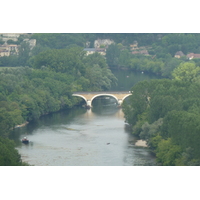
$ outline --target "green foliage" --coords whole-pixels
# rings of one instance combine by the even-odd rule
[[[18,56],[14,55],[9,55],[11,56],[6,56],[0,57],[0,66],[11,66],[9,67],[19,66],[19,63]]]
[[[42,115],[50,112],[54,112],[74,105],[78,102],[72,100],[71,93],[72,89],[73,77],[69,75],[60,73],[51,72],[51,71],[26,68],[18,68],[16,69],[5,69],[0,72],[0,81],[1,89],[0,93],[1,98],[0,105],[0,119],[1,135],[8,133],[10,128],[12,128],[16,125],[20,124],[27,120],[37,119]]]
[[[72,44],[76,44],[82,47],[84,47],[84,42],[85,44],[87,40],[85,39],[88,37],[83,34],[77,33],[36,33],[31,36],[31,39],[36,39],[38,44],[42,45],[40,46],[48,47],[54,49],[61,49],[65,48],[70,45]]]
[[[139,136],[141,137],[139,138],[146,140],[148,144],[149,139],[155,136],[157,136],[160,131],[161,127],[163,123],[163,119],[161,118],[159,119],[153,123],[151,124],[150,124],[147,122],[145,122],[142,126],[142,131],[141,131]]]
[[[0,127],[1,127],[0,131],[0,135],[6,135],[8,130],[12,128],[14,128],[15,125],[23,123],[24,120],[22,116],[21,117],[22,112],[19,107],[18,103],[14,102],[0,101]]]
[[[45,114],[58,111],[64,109],[69,108],[77,104],[80,100],[76,98],[72,98],[72,92],[83,90],[87,91],[102,90],[108,90],[112,84],[116,84],[117,79],[115,77],[108,68],[105,59],[98,53],[87,57],[84,55],[84,51],[79,47],[74,47],[67,49],[57,49],[45,51],[40,53],[33,58],[32,62],[34,69],[29,67],[9,68],[2,69],[0,72],[0,124],[1,126],[0,135],[6,135],[10,129],[19,124],[36,119]]]
[[[153,97],[152,95],[156,87],[159,85],[165,84],[166,86],[169,85],[170,81],[171,80],[163,79],[159,80],[144,81],[137,83],[132,89],[132,94],[134,94],[130,96],[130,105],[122,107],[125,114],[125,117],[128,123],[132,125],[135,125],[140,115],[145,112],[149,112],[149,109],[151,109],[151,100]]]
[[[78,87],[76,90],[90,90],[106,90],[110,88],[112,84],[116,84],[116,79],[109,69],[103,56],[97,53],[88,56],[84,56],[83,48],[78,47],[74,47],[67,49],[58,49],[50,50],[43,52],[39,53],[38,55],[34,57],[32,64],[34,68],[43,69],[47,69],[52,71],[66,73],[74,77],[75,82]]]
[[[165,63],[165,65],[162,70],[162,76],[172,78],[171,72],[178,66],[179,66],[179,64],[183,61],[176,58],[170,58],[172,59],[168,59]]]
[[[45,46],[43,46],[39,44],[38,44],[34,47],[33,48],[31,52],[31,56],[35,56],[42,52],[49,50],[50,50],[50,48]]]
[[[33,66],[34,68],[41,69],[42,67],[46,67],[48,69],[52,71],[58,72],[62,72],[62,73],[66,72],[72,75],[76,76],[78,75],[78,71],[80,72],[84,71],[84,67],[82,61],[81,63],[82,56],[83,58],[84,53],[82,50],[82,48],[74,47],[75,48],[67,49],[54,49],[42,52],[35,56],[33,62],[32,60]]]
[[[163,118],[169,111],[174,110],[179,110],[181,109],[181,105],[174,97],[167,95],[156,95],[151,98],[151,100],[149,112],[149,121],[152,122],[153,122],[159,119],[159,118]]]
[[[26,163],[22,163],[20,154],[18,152],[15,148],[15,143],[7,138],[0,137],[0,166],[18,166],[27,165]]]
[[[186,34],[182,33],[172,34],[138,34],[134,33],[126,34],[98,33],[100,34],[59,34],[55,33],[49,34],[37,33],[30,37],[37,39],[37,45],[31,51],[28,43],[24,42],[22,36],[18,42],[22,42],[19,51],[19,55],[6,56],[0,58],[0,66],[30,66],[34,69],[28,67],[11,69],[7,68],[0,70],[0,136],[6,136],[11,128],[28,120],[36,119],[45,114],[74,106],[78,103],[78,99],[71,97],[72,92],[83,90],[87,91],[100,90],[107,90],[117,81],[107,66],[124,67],[140,71],[151,72],[169,78],[173,78],[173,80],[166,79],[146,81],[138,83],[131,89],[132,95],[130,98],[130,103],[123,103],[123,109],[126,122],[130,124],[133,129],[133,134],[137,135],[146,140],[148,145],[156,154],[158,161],[164,165],[200,165],[200,153],[199,149],[200,141],[200,114],[200,78],[199,74],[200,70],[198,59],[188,62],[186,56],[180,59],[174,58],[174,54],[178,51],[182,51],[185,55],[188,53],[200,53],[200,34]],[[94,40],[97,39],[111,39],[115,42],[108,47],[106,53],[106,58],[97,53],[87,56],[83,50],[86,42],[90,42],[90,47],[92,47]],[[150,56],[146,56],[138,54],[134,55],[130,53],[130,45],[137,40],[139,48],[143,46],[148,49]],[[6,161],[2,158],[7,163],[16,164],[19,160],[14,162]],[[16,160],[14,157],[10,160]]]
[[[187,82],[187,81],[190,82],[196,81],[195,80],[199,75],[200,71],[200,67],[196,66],[195,63],[189,62],[185,62],[187,63],[181,63],[177,68],[176,67],[172,73],[172,75],[175,80],[179,80]]]
[[[118,62],[119,62],[119,65],[123,67],[129,67],[130,65],[130,61],[131,55],[129,51],[127,50],[129,49],[124,49],[126,50],[121,51]]]
[[[175,164],[178,166],[187,166],[185,165],[191,166],[195,166],[195,165],[199,166],[200,164],[200,159],[195,159],[193,158],[194,154],[193,150],[194,150],[193,148],[189,147],[181,154],[181,155],[177,160],[176,158]]]
[[[142,114],[137,116],[138,119],[136,123],[132,128],[133,129],[132,133],[137,136],[139,136],[142,130],[142,127],[145,122],[146,124],[147,118],[147,112],[143,112]]]
[[[178,145],[184,150],[189,147],[192,147],[194,150],[194,158],[199,158],[200,154],[199,146],[200,144],[200,133],[199,135],[200,129],[200,115],[198,114],[191,113],[184,111],[171,111],[165,116],[163,124],[163,128],[161,132],[161,135],[166,138],[170,137],[174,143]]]
[[[104,57],[97,53],[93,54],[92,54],[86,57],[85,57],[83,61],[86,67],[85,78],[86,78],[90,81],[88,87],[89,89],[94,91],[97,90],[108,90],[113,85],[117,83],[117,79],[116,78],[112,73],[110,69],[108,69],[108,65],[107,65],[105,60]]]
[[[118,65],[119,61],[118,61],[120,54],[120,50],[118,46],[119,45],[113,44],[109,45],[109,46],[106,51],[106,59],[109,66],[114,66]]]
[[[169,34],[165,35],[162,39],[162,43],[161,45],[167,49],[173,56],[175,51],[181,51],[185,54],[192,52],[196,53],[198,52],[198,48],[200,43],[200,36],[199,34],[195,34],[187,33],[188,34],[182,33],[172,33],[174,34]]]
[[[20,66],[26,66],[29,58],[30,56],[30,46],[28,42],[22,42],[19,48],[19,56],[18,61]]]
[[[161,137],[158,133],[158,135],[150,137],[147,144],[151,150],[153,150],[154,153],[155,151],[158,147],[158,145],[162,140],[162,135]]]
[[[19,42],[17,41],[13,41],[12,39],[8,39],[10,40],[7,40],[7,44],[19,44]]]
[[[156,153],[157,161],[158,163],[162,163],[162,165],[167,166],[174,166],[176,162],[176,159],[180,158],[181,150],[180,146],[176,145],[173,144],[170,138],[166,139],[168,140],[161,140],[158,144],[158,148],[157,146]]]
[[[132,88],[132,95],[130,98],[130,104],[123,107],[126,121],[133,127],[133,133],[137,135],[142,139],[146,140],[149,147],[156,153],[157,161],[163,165],[200,165],[200,159],[199,161],[200,153],[199,149],[200,143],[200,100],[199,82],[195,81],[191,82],[184,78],[184,81],[162,79],[160,80],[143,81],[137,84]],[[189,151],[188,149],[193,149]]]

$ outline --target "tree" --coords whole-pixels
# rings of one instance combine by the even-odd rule
[[[200,146],[200,133],[199,135],[200,129],[200,114],[190,113],[186,111],[175,111],[175,110],[170,112],[164,117],[163,121],[163,125],[161,131],[161,136],[166,139],[167,138],[171,138],[171,139],[173,143],[179,145],[184,152],[186,150],[186,148],[190,147],[194,149],[194,159],[198,159],[200,155],[199,144]]]
[[[82,60],[84,53],[82,48],[78,47],[73,47],[75,48],[65,49],[53,49],[42,52],[35,56],[33,62],[32,60],[33,66],[34,68],[41,69],[43,66],[47,68],[52,71],[56,72],[60,72],[64,73],[66,72],[74,76],[77,76],[80,71],[81,75],[84,71],[84,66]]]
[[[0,137],[0,166],[16,166],[29,165],[27,164],[22,162],[21,157],[17,150],[15,149],[15,145],[13,141],[12,141],[7,138]]]
[[[187,62],[185,63],[181,63],[177,68],[176,67],[172,73],[172,75],[175,80],[179,80],[189,82],[191,82],[195,81],[196,78],[199,77],[200,71],[200,67],[196,66],[195,63],[191,62]]]
[[[106,59],[109,66],[114,66],[118,65],[118,59],[120,55],[120,50],[116,44],[112,44],[107,48],[106,55]]]
[[[31,39],[36,39],[38,44],[39,44],[44,47],[48,47],[52,49],[63,49],[72,44],[75,44],[79,46],[83,47],[87,40],[86,39],[86,35],[84,38],[84,34],[78,33],[36,33],[31,36]]]
[[[162,76],[172,78],[172,75],[171,74],[174,69],[179,66],[179,65],[182,61],[176,58],[172,58],[166,61],[164,66],[162,70]]]
[[[30,54],[30,47],[29,43],[24,41],[25,42],[22,42],[19,48],[19,65],[26,66],[27,64],[27,62],[29,58]]]
[[[8,39],[10,40],[7,40],[7,44],[19,44],[19,42],[17,41],[13,41],[12,39]]]
[[[181,105],[174,97],[167,95],[156,95],[151,98],[151,100],[149,112],[149,120],[151,123],[159,119],[159,118],[163,118],[169,111],[174,110],[179,110],[181,109]]]
[[[109,69],[104,57],[98,53],[93,53],[95,54],[89,55],[83,59],[84,64],[86,68],[85,78],[87,78],[90,82],[90,89],[93,90],[108,90],[112,85],[116,84],[117,80],[117,79],[112,73],[110,69]]]
[[[126,49],[124,50],[122,50],[119,57],[119,65],[122,66],[126,67],[130,65],[130,60],[131,56],[129,51]]]
[[[50,48],[45,46],[43,46],[39,44],[34,47],[33,48],[31,51],[31,55],[33,56],[37,55],[41,52],[45,51],[50,50]]]
[[[142,126],[142,131],[141,131],[139,136],[141,137],[139,138],[146,140],[148,144],[149,139],[155,136],[157,136],[157,135],[160,131],[160,129],[163,123],[163,119],[161,118],[159,119],[153,123],[151,124],[150,124],[147,122],[145,122]]]
[[[180,146],[176,145],[173,144],[170,138],[166,139],[168,140],[161,140],[158,144],[158,146],[156,150],[156,159],[158,163],[162,163],[165,166],[174,166],[176,162],[176,158],[177,159],[179,158],[181,154],[181,150]]]

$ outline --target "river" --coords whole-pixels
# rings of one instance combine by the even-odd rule
[[[156,165],[155,158],[151,153],[148,148],[140,146],[136,146],[137,139],[129,131],[124,121],[124,116],[122,110],[116,107],[115,102],[111,99],[98,98],[93,100],[93,108],[89,110],[79,107],[55,113],[40,117],[39,120],[30,122],[27,126],[15,129],[10,136],[17,144],[17,148],[21,156],[23,161],[27,162],[31,165],[40,166],[145,166]],[[136,82],[156,77],[152,75],[145,74],[128,71],[113,70],[113,72],[119,80],[118,90],[129,90]],[[28,145],[22,144],[19,140],[25,136],[31,141]],[[111,90],[117,90],[114,86]]]

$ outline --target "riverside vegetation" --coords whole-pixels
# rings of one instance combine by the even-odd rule
[[[81,100],[72,97],[72,93],[76,91],[84,91],[107,90],[114,84],[117,84],[117,80],[110,70],[108,66],[112,66],[120,68],[127,68],[145,72],[151,72],[164,77],[165,79],[146,81],[141,82],[135,85],[131,90],[133,94],[129,99],[129,103],[124,103],[123,106],[126,122],[131,125],[133,134],[138,136],[142,139],[146,140],[149,147],[156,154],[157,162],[161,165],[200,165],[200,147],[199,149],[200,137],[199,131],[200,123],[200,102],[199,98],[200,78],[199,74],[200,70],[198,58],[190,61],[185,57],[178,59],[173,57],[176,51],[181,51],[186,54],[190,52],[196,53],[200,53],[200,34],[34,34],[30,37],[37,39],[37,44],[31,51],[28,43],[22,41],[18,56],[14,55],[0,58],[0,100],[0,143],[1,141],[0,165],[28,165],[22,162],[20,156],[15,148],[15,144],[7,138],[10,130],[19,124],[39,118],[42,115],[61,110],[71,108],[79,104]],[[114,40],[116,44],[112,44],[107,48],[106,59],[98,53],[86,56],[83,50],[85,42],[90,41],[91,43],[98,38],[108,38]],[[133,43],[136,39],[140,46],[146,45],[149,49],[149,56],[139,55],[132,55],[129,48],[129,44]]]

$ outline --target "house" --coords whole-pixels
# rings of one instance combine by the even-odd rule
[[[86,48],[83,50],[87,52],[86,53],[87,56],[91,54],[95,53],[95,48]]]
[[[4,49],[0,49],[0,57],[6,56],[10,56],[10,51]]]
[[[138,42],[136,41],[134,41],[134,43],[130,45],[130,50],[132,51],[136,49],[138,49]]]
[[[187,58],[190,60],[194,58],[198,58],[199,59],[200,58],[200,54],[189,53],[188,55],[187,53]]]
[[[7,48],[10,53],[10,55],[15,55],[13,54],[18,55],[19,50],[18,49],[19,45],[7,45]]]
[[[18,49],[19,45],[9,45],[3,44],[5,45],[0,45],[0,53],[1,51],[0,55],[1,57],[6,56],[14,55],[18,55],[19,50]]]
[[[0,33],[1,39],[5,42],[7,42],[9,40],[17,41],[20,35],[25,35],[25,33]]]
[[[182,51],[178,51],[178,53],[177,51],[174,57],[179,58],[185,56],[183,52]]]
[[[107,47],[112,44],[113,42],[114,44],[114,41],[109,39],[97,39],[99,40],[95,40],[94,43],[94,47],[96,48],[100,48],[100,46],[104,46],[105,48],[109,48]]]
[[[36,39],[25,39],[22,41],[29,43],[30,47],[30,51],[31,50],[36,46]]]
[[[96,48],[95,51],[102,55],[106,55],[106,49],[104,48]]]
[[[8,49],[6,45],[0,45],[0,57],[7,56],[11,55],[10,54],[10,50],[9,52]]]
[[[94,53],[97,52],[102,55],[106,55],[106,49],[104,48],[85,48],[84,51],[86,51],[86,55],[89,55]]]

